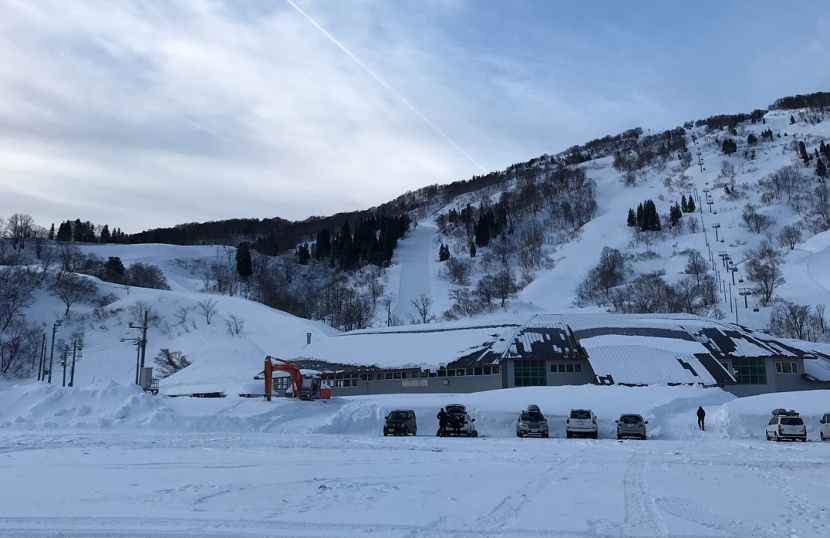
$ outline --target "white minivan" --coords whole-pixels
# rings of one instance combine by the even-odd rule
[[[826,413],[820,420],[820,437],[822,441],[830,440],[830,413]]]

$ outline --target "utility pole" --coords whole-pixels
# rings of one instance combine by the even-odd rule
[[[65,344],[62,344],[61,355],[61,362],[63,374],[62,387],[66,387],[66,369],[68,358],[69,346]]]
[[[128,327],[142,330],[142,335],[136,340],[137,350],[136,384],[140,384],[140,372],[142,367],[143,369],[145,362],[145,357],[147,340],[148,318],[148,313],[145,309],[144,316],[144,320],[143,325],[138,326],[130,323]]]
[[[38,370],[38,381],[43,380],[43,370],[45,361],[46,343],[46,339],[47,337],[44,331],[43,336],[39,365]]]
[[[56,320],[53,326],[52,335],[50,356],[48,378],[48,383],[51,384],[52,382],[52,378],[53,362],[54,354],[55,336],[57,328],[62,324],[62,320]]]
[[[69,387],[74,387],[74,375],[75,371],[76,357],[82,357],[82,345],[77,342],[77,341],[73,341],[73,351],[71,367],[70,374]]]

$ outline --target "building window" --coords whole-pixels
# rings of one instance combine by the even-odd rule
[[[581,373],[582,369],[582,365],[579,363],[556,363],[551,365],[550,369],[552,373]]]
[[[491,367],[487,366],[485,367],[483,367],[483,375],[491,375],[492,372]]]
[[[767,384],[767,379],[764,359],[758,358],[747,358],[743,359],[733,359],[733,366],[735,373],[735,378],[738,384]]]
[[[798,374],[798,366],[797,362],[793,361],[775,361],[775,369],[776,373],[791,374]]]
[[[474,370],[474,375],[478,376],[483,375],[483,371],[482,367],[475,367]]]
[[[492,366],[492,374],[494,375],[498,375],[499,373],[499,366]]]
[[[542,386],[546,385],[546,373],[545,362],[540,360],[520,360],[514,362],[514,376],[515,386],[519,387],[524,386]]]
[[[465,369],[461,368],[463,369],[458,369],[457,372],[456,376],[464,376],[465,374]]]

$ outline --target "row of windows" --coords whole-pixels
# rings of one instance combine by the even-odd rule
[[[776,373],[793,374],[798,374],[798,363],[794,361],[775,361],[775,369]]]
[[[485,366],[481,367],[472,367],[438,370],[436,374],[437,377],[453,377],[469,375],[498,375],[500,371],[499,366]]]
[[[582,373],[582,364],[578,363],[558,363],[556,364],[552,364],[550,369],[551,373]]]
[[[360,382],[390,380],[397,380],[418,379],[430,377],[455,377],[466,376],[499,375],[500,367],[495,366],[481,366],[438,370],[437,372],[419,371],[393,372],[351,373],[343,373],[323,375],[325,382],[333,387],[342,387],[357,386]],[[288,378],[280,378],[285,380],[285,389],[289,386]],[[418,386],[416,383],[410,386]]]

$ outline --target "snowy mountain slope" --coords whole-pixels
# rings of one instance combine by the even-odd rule
[[[588,178],[596,184],[597,209],[595,217],[565,242],[559,234],[545,246],[546,261],[533,272],[533,279],[501,308],[476,316],[482,320],[502,318],[506,315],[575,310],[576,288],[597,263],[603,247],[619,249],[632,267],[628,278],[644,272],[663,271],[669,283],[682,279],[689,249],[701,251],[721,285],[719,310],[726,319],[762,331],[769,323],[771,308],[763,306],[756,297],[739,297],[739,288],[749,286],[743,258],[768,235],[749,231],[741,216],[745,204],[754,203],[772,222],[767,231],[774,241],[781,227],[803,219],[782,200],[762,203],[758,182],[785,166],[795,166],[803,175],[812,177],[814,165],[804,167],[792,142],[806,140],[811,155],[821,139],[830,138],[830,122],[789,124],[792,111],[771,111],[762,122],[740,124],[733,138],[742,144],[732,156],[723,155],[721,143],[727,132],[706,133],[703,126],[687,130],[687,145],[695,158],[705,163],[684,168],[675,160],[637,172],[633,185],[626,185],[609,156],[582,163]],[[56,332],[56,339],[69,345],[83,333],[82,358],[76,363],[75,382],[80,385],[112,380],[130,383],[135,377],[136,352],[131,344],[141,333],[128,324],[141,324],[140,308],[148,304],[157,314],[149,329],[146,362],[150,366],[161,348],[184,353],[194,364],[162,383],[162,391],[188,391],[194,386],[245,385],[259,372],[264,356],[298,356],[310,332],[314,341],[337,332],[322,323],[298,318],[241,298],[201,293],[210,264],[221,263],[233,268],[235,248],[222,246],[128,245],[81,245],[82,250],[104,259],[117,255],[126,266],[138,261],[160,267],[172,290],[164,291],[133,288],[98,282],[102,295],[112,294],[116,301],[102,308],[89,304],[73,304],[70,317]],[[446,263],[438,262],[438,245],[451,245],[452,256],[471,261],[470,289],[493,267],[485,267],[485,260],[492,247],[481,247],[477,258],[469,258],[468,244],[436,231],[435,214],[427,216],[398,244],[391,266],[384,272],[385,292],[376,302],[373,325],[382,328],[387,322],[408,324],[420,317],[412,303],[424,295],[431,303],[431,314],[438,318],[453,305],[449,292],[457,287],[446,275]],[[830,261],[830,231],[813,236],[807,227],[793,251],[787,250],[782,270],[785,281],[775,292],[778,297],[806,305],[830,304],[830,277],[825,269]],[[696,196],[697,212],[683,215],[684,222],[694,219],[699,223],[694,233],[687,224],[680,233],[638,234],[626,224],[626,213],[648,199],[654,200],[662,216],[682,196]],[[65,308],[58,299],[42,291],[26,316],[39,321],[48,335]],[[449,201],[440,211],[498,200],[502,192],[490,188]],[[749,133],[759,135],[769,128],[776,136],[758,143],[754,160],[743,155]],[[732,167],[739,196],[736,200],[725,192],[724,161]],[[209,325],[199,308],[207,301],[215,302],[217,316]],[[734,276],[725,271],[719,255],[727,252],[738,265]],[[227,323],[235,319],[243,323],[241,334],[232,335]],[[586,304],[582,310],[603,311],[604,307]],[[62,382],[62,372],[57,365],[52,373]],[[705,203],[707,189],[713,204]],[[58,344],[55,354],[58,363],[61,348]]]

